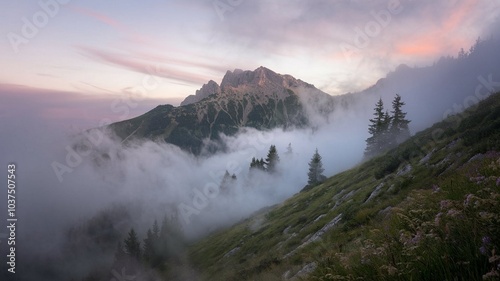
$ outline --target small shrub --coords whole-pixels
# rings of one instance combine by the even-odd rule
[[[377,169],[376,170],[374,175],[376,179],[380,179],[389,174],[397,170],[401,162],[401,160],[394,156],[390,155],[385,157],[381,164],[379,168]]]

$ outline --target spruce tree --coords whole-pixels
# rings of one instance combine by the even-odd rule
[[[265,164],[266,164],[263,158],[261,158],[258,162],[257,168],[259,168],[259,169],[264,171],[266,168],[265,169]]]
[[[277,150],[275,145],[271,145],[266,159],[265,162],[267,165],[267,171],[271,173],[277,172],[276,171],[277,167],[276,167],[280,160],[278,155]]]
[[[160,230],[159,235],[157,250],[157,252],[161,258],[161,259],[165,260],[168,256],[168,243],[170,243],[169,223],[166,215],[165,215],[162,221]]]
[[[255,157],[253,157],[250,164],[250,169],[257,168],[257,167],[258,159],[257,161]]]
[[[367,145],[365,151],[365,157],[370,157],[375,155],[383,151],[385,146],[384,142],[384,138],[387,132],[388,114],[384,112],[384,106],[381,97],[374,108],[374,118],[370,119],[370,123],[368,131],[371,135],[366,141]]]
[[[401,101],[401,97],[397,94],[392,103],[393,110],[391,111],[392,115],[391,121],[390,132],[391,137],[394,141],[394,146],[398,145],[410,137],[410,133],[408,125],[410,121],[406,119],[406,113],[402,111],[402,106],[406,104]]]
[[[114,261],[115,263],[119,263],[123,262],[126,256],[126,254],[123,248],[121,241],[118,241],[118,243],[114,256]]]
[[[170,236],[170,227],[168,219],[166,215],[165,215],[162,221],[160,232],[160,236],[159,234],[160,239],[162,242],[166,242],[167,241],[169,236]]]
[[[226,193],[230,190],[236,178],[235,174],[234,176],[234,173],[232,177],[229,172],[226,170],[222,180],[219,188],[221,192]]]
[[[318,148],[316,150],[310,162],[309,162],[308,183],[309,186],[313,186],[318,184],[324,181],[326,178],[323,174],[324,171],[322,162],[322,158],[318,152]]]
[[[151,266],[153,267],[157,267],[161,265],[162,263],[161,249],[160,234],[160,228],[157,220],[155,219],[152,229],[153,241],[153,256],[150,262]]]
[[[222,183],[227,182],[231,177],[230,173],[226,170],[222,180]]]
[[[379,139],[379,143],[380,151],[378,152],[382,152],[393,147],[394,147],[394,139],[390,132],[392,117],[390,116],[388,111],[386,111],[384,115],[383,120],[381,126],[381,131]]]
[[[144,240],[143,247],[143,256],[145,261],[150,262],[154,260],[155,254],[155,248],[156,240],[154,235],[150,228],[148,229],[146,237]]]
[[[184,239],[182,231],[182,227],[175,212],[173,215],[165,216],[162,222],[160,233],[160,237],[159,241],[160,245],[158,250],[158,254],[160,255],[162,259],[167,259],[180,252],[184,245]]]
[[[130,256],[139,260],[141,256],[141,252],[140,243],[138,239],[137,235],[134,229],[132,227],[128,234],[128,237],[124,240],[125,248],[125,252]]]
[[[254,169],[265,170],[265,163],[262,157],[260,160],[253,157],[251,162],[250,165],[250,170]]]
[[[285,155],[291,155],[293,154],[293,150],[291,144],[290,142],[285,153]]]
[[[152,230],[153,234],[156,240],[157,239],[159,238],[160,231],[158,223],[156,219],[155,219]]]

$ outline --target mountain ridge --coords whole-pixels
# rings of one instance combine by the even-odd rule
[[[228,71],[223,78],[220,87],[213,79],[196,91],[196,95],[187,97],[179,107],[168,105],[161,105],[142,115],[132,119],[119,122],[110,125],[111,129],[123,140],[146,138],[164,141],[178,146],[195,154],[199,154],[205,151],[215,151],[223,148],[218,141],[220,134],[235,135],[242,127],[251,127],[261,130],[277,128],[289,129],[295,127],[304,127],[310,124],[305,103],[316,103],[318,108],[333,103],[334,98],[316,88],[312,85],[295,78],[290,75],[282,75],[264,67],[260,67],[253,71],[237,69],[233,71]]]

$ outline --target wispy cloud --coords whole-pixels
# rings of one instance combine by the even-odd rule
[[[89,9],[74,5],[73,4],[70,8],[70,9],[78,13],[83,15],[97,20],[110,26],[114,27],[118,29],[124,30],[128,29],[124,24],[116,20],[109,16],[94,10]]]
[[[99,49],[88,47],[78,47],[82,52],[83,55],[93,60],[105,63],[125,69],[145,74],[173,80],[195,85],[200,85],[209,80],[209,76],[194,73],[194,72],[180,70],[180,68],[175,66],[170,66],[170,64],[175,63],[175,61],[163,60],[155,60],[149,56],[142,57],[138,55],[134,55],[127,52],[111,51],[106,51]],[[197,66],[194,63],[193,66]]]
[[[70,5],[69,8],[73,11],[79,14],[84,16],[98,21],[117,30],[118,32],[122,34],[129,40],[133,42],[141,43],[145,43],[152,40],[151,39],[136,31],[133,28],[126,24],[108,15],[95,10],[74,5]]]

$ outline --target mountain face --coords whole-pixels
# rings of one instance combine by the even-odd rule
[[[195,95],[191,95],[186,98],[182,103],[181,101],[181,106],[187,105],[190,104],[195,103],[204,99],[213,94],[220,94],[221,92],[221,88],[215,81],[211,80],[208,83],[203,85],[201,89],[196,91]]]
[[[194,94],[186,98],[179,107],[168,105],[161,105],[141,116],[135,118],[110,125],[113,131],[124,140],[139,138],[145,138],[164,141],[178,146],[195,154],[200,154],[206,140],[218,140],[221,133],[228,135],[234,135],[241,127],[252,127],[258,129],[262,129],[302,127],[309,125],[308,110],[304,104],[309,103],[318,105],[316,111],[328,110],[333,102],[333,98],[310,84],[306,83],[291,76],[278,74],[264,67],[260,67],[253,71],[236,70],[232,72],[228,71],[223,78],[220,87],[215,81],[210,81]]]

